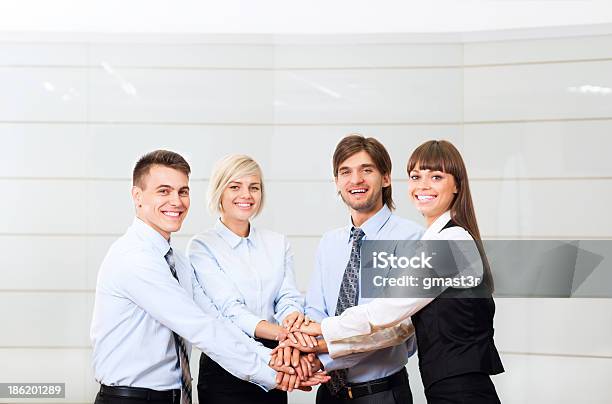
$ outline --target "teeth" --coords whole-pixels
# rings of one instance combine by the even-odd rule
[[[435,197],[436,196],[426,195],[417,195],[417,199],[420,200],[433,200]]]
[[[364,193],[368,190],[362,189],[354,189],[356,190],[351,190],[350,193],[353,194],[360,193]]]
[[[235,204],[238,205],[240,207],[249,207],[252,205],[249,203],[239,203]]]
[[[179,212],[164,212],[164,214],[168,216],[177,217],[179,216]]]

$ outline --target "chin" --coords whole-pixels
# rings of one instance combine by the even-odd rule
[[[178,232],[181,228],[181,224],[176,225],[170,226],[169,226],[164,229],[164,231],[171,233]]]

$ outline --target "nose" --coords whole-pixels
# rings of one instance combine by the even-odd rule
[[[247,199],[249,199],[251,196],[251,190],[248,188],[250,187],[242,187],[240,191],[240,197]]]
[[[423,189],[428,189],[431,187],[430,184],[430,180],[424,176],[418,180],[418,188]]]
[[[358,184],[362,182],[363,182],[363,176],[360,170],[354,170],[351,174],[350,180],[352,184]]]
[[[181,206],[183,203],[178,192],[172,192],[170,196],[170,198],[169,203],[173,206]]]

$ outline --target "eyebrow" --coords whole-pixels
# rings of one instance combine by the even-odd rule
[[[237,181],[229,181],[231,182],[227,185],[236,184],[241,185],[244,183]],[[246,185],[250,186],[257,185],[261,185],[261,183],[259,182],[252,182],[254,183],[249,183]]]
[[[376,165],[372,163],[364,163],[366,164],[362,164],[356,168],[376,168]],[[342,166],[338,168],[338,171],[349,169],[353,168],[352,167],[346,166]]]
[[[163,188],[167,188],[174,189],[174,187],[170,185],[162,184],[157,187],[156,190],[159,190]],[[181,191],[184,190],[189,190],[189,186],[184,186],[178,189]]]

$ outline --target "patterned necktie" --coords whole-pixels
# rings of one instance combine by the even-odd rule
[[[361,241],[365,235],[362,229],[353,227],[351,233],[352,245],[350,255],[342,280],[338,297],[335,315],[337,316],[343,313],[347,309],[356,305],[359,293],[360,247],[361,249]],[[347,385],[347,379],[348,369],[340,369],[329,372],[331,379],[326,385],[333,395],[337,395],[339,391]]]
[[[181,404],[192,404],[192,390],[191,381],[192,381],[189,364],[189,359],[183,338],[174,332],[173,335],[177,351],[178,361],[181,371]],[[165,257],[170,269],[173,276],[179,282],[176,271],[172,248],[171,247]]]

